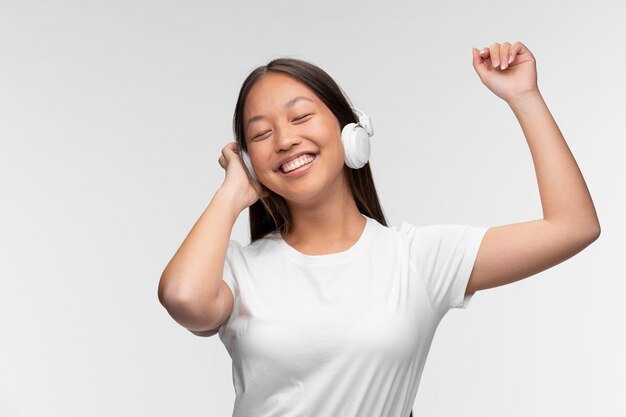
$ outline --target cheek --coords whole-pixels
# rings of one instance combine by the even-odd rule
[[[344,162],[344,152],[343,145],[338,127],[337,125],[324,124],[326,125],[320,126],[319,135],[320,140],[323,140],[323,143],[319,143],[321,150],[325,157],[335,165],[341,166]]]
[[[342,146],[340,134],[340,131],[337,124],[330,123],[329,121],[319,119],[309,125],[308,128],[308,132],[316,138],[319,142],[319,146],[325,148],[341,148]]]
[[[328,167],[332,167],[333,171],[342,169],[345,162],[345,158],[343,146],[340,138],[329,136],[333,139],[326,143],[326,144],[322,150],[324,158],[327,161]]]

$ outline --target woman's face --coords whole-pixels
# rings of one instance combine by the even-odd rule
[[[248,151],[255,174],[261,183],[271,190],[289,201],[313,203],[319,202],[331,187],[341,186],[343,179],[344,154],[339,121],[326,105],[306,86],[287,75],[274,73],[268,73],[255,83],[248,95],[243,110],[244,133]],[[314,154],[316,159],[308,165],[301,168],[290,176],[282,173],[281,162],[302,152]],[[303,99],[294,100],[297,96]]]

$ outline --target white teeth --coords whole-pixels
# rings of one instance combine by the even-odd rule
[[[286,173],[298,168],[303,165],[309,163],[315,159],[315,156],[308,154],[306,154],[287,164],[282,165],[281,168],[282,169],[284,173]]]

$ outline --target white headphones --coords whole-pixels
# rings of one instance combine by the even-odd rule
[[[349,123],[342,129],[341,136],[345,157],[345,164],[352,169],[357,169],[363,167],[369,160],[371,150],[370,139],[374,134],[373,126],[370,118],[363,112],[356,108],[353,108],[359,119],[358,123]],[[241,154],[245,167],[253,180],[257,181],[248,153],[241,148]]]

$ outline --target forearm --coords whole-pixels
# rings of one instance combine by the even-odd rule
[[[520,124],[530,149],[536,173],[543,212],[544,220],[557,224],[561,224],[573,226],[585,233],[596,234],[601,229],[593,202],[581,172],[569,148],[540,93],[536,91],[517,98],[508,103]]]
[[[234,223],[242,210],[233,204],[232,195],[220,188],[215,194],[208,206],[197,221],[163,272],[159,285],[159,298],[163,304],[166,299],[173,303],[184,301],[193,303],[199,300],[212,300],[217,295],[222,282],[223,270],[228,244]]]

